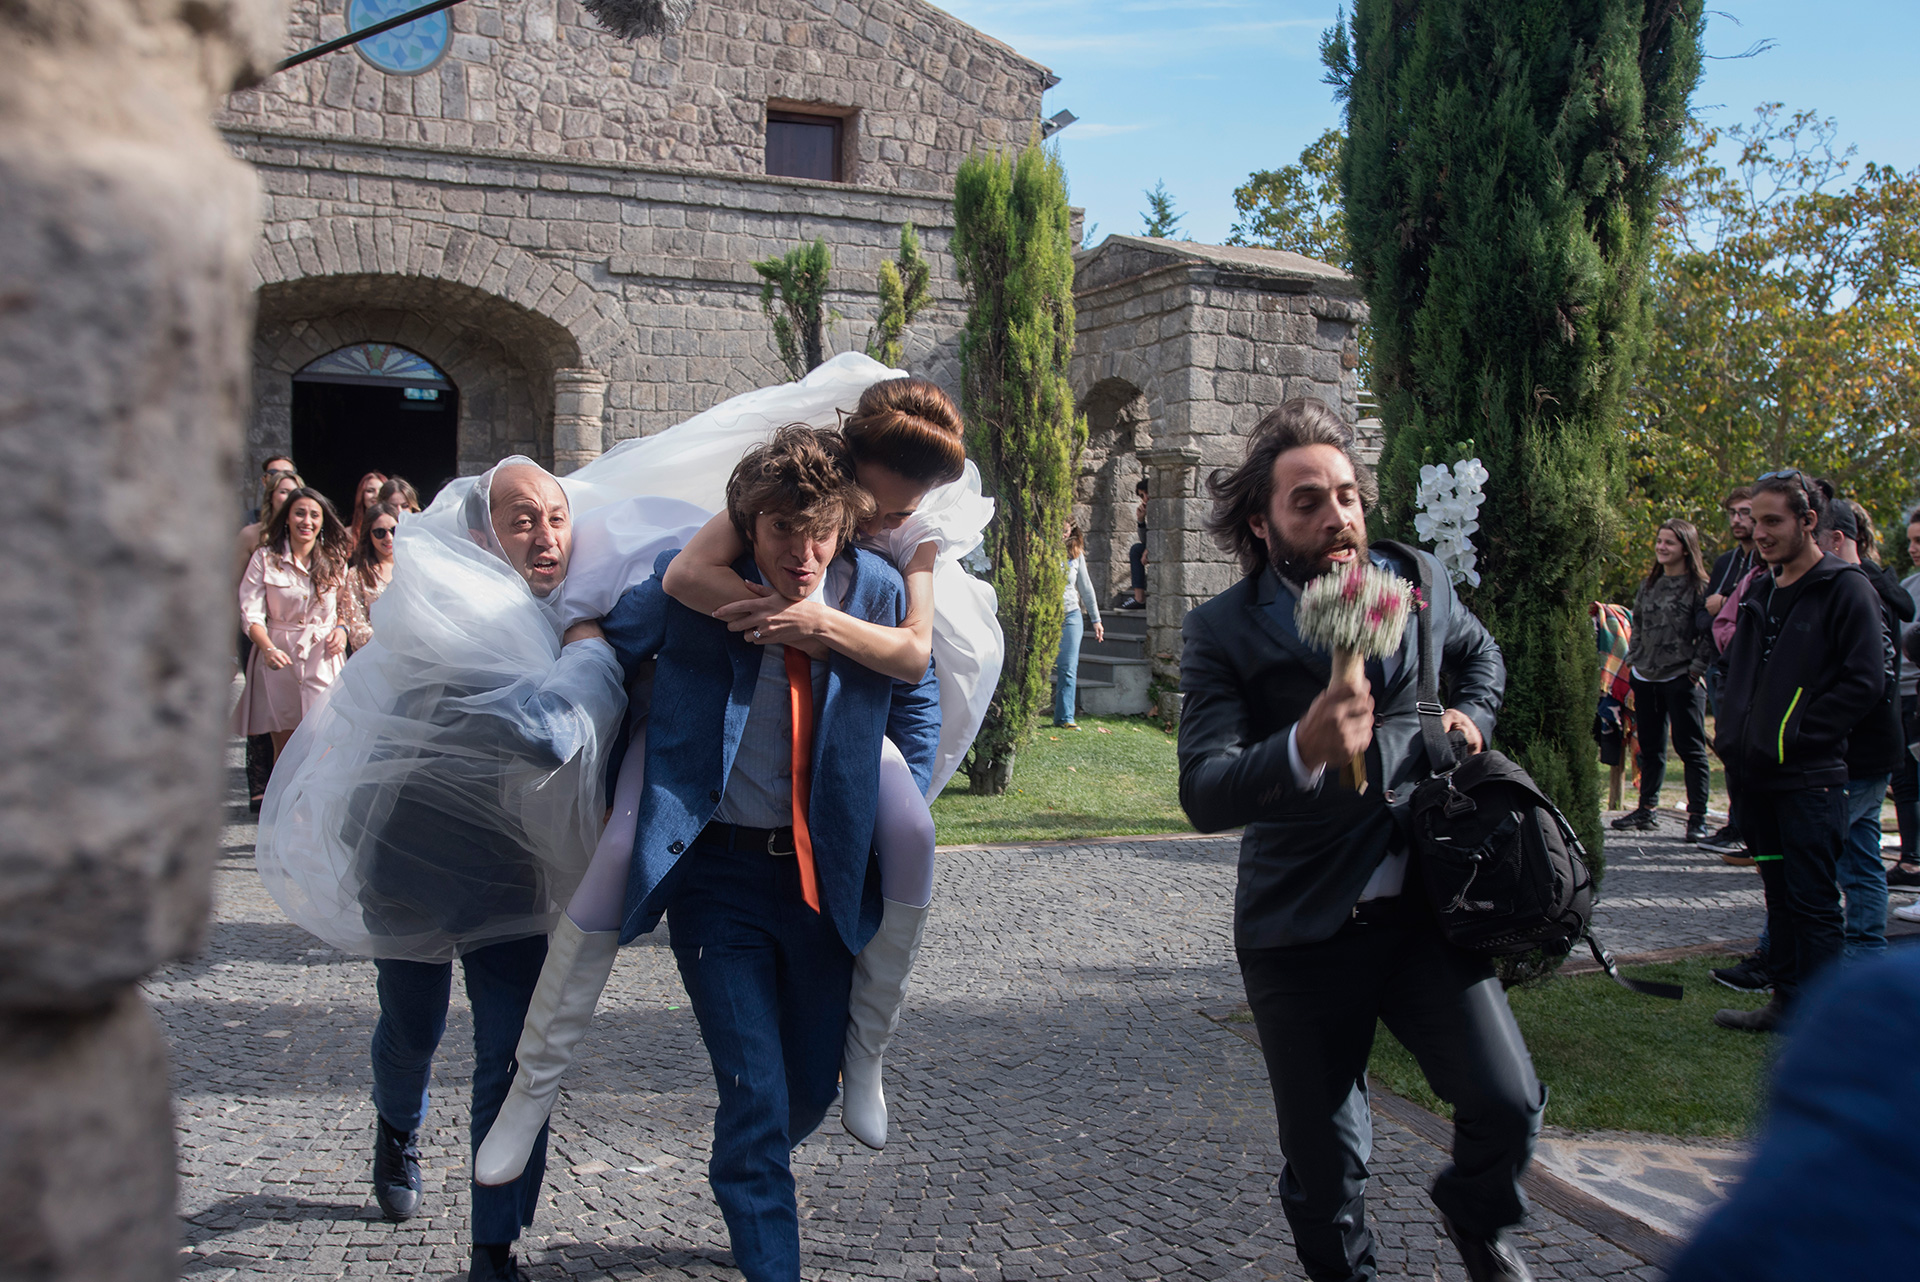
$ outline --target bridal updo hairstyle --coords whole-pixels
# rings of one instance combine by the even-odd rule
[[[870,463],[885,467],[912,482],[932,487],[956,481],[962,476],[966,457],[961,416],[950,397],[937,386],[918,377],[902,377],[871,384],[863,393],[854,411],[844,419],[841,430],[856,463]]]

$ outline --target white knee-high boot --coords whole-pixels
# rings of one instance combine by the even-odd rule
[[[584,932],[563,914],[553,934],[516,1051],[517,1069],[510,1091],[474,1159],[474,1180],[481,1185],[506,1185],[520,1176],[557,1097],[561,1076],[572,1061],[574,1049],[585,1031],[608,978],[618,946],[618,930]]]
[[[845,1130],[871,1148],[883,1148],[887,1135],[887,1114],[882,1085],[883,1053],[897,1026],[907,984],[917,958],[929,910],[886,899],[880,929],[857,958],[850,997],[848,1029],[843,1052],[842,1079],[842,1117]]]

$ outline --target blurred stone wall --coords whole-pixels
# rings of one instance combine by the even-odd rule
[[[251,318],[249,254],[256,232],[257,185],[209,124],[218,97],[277,57],[282,31],[279,0],[7,0],[0,14],[0,452],[15,497],[0,513],[0,697],[8,731],[0,745],[0,1207],[0,1271],[47,1281],[167,1279],[175,1273],[174,1166],[164,1047],[136,986],[150,970],[200,947],[221,815],[224,733],[234,633],[230,527]]]

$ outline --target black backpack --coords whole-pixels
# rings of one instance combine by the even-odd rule
[[[1582,843],[1564,816],[1521,766],[1490,747],[1470,756],[1445,733],[1429,625],[1417,626],[1419,673],[1418,709],[1427,756],[1438,772],[1415,787],[1409,806],[1412,847],[1444,937],[1458,948],[1493,958],[1539,951],[1561,957],[1584,938],[1601,968],[1615,981],[1636,992],[1677,999],[1683,994],[1678,986],[1626,979],[1618,973],[1613,957],[1590,934],[1594,883]],[[1423,597],[1434,600],[1431,569],[1425,559],[1415,555]]]

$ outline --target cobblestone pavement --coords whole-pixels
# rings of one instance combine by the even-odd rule
[[[1192,839],[943,852],[932,922],[911,1001],[888,1065],[895,1139],[878,1155],[840,1133],[836,1117],[796,1152],[807,1276],[828,1279],[1259,1278],[1300,1276],[1272,1189],[1279,1166],[1268,1085],[1256,1050],[1200,1013],[1241,999],[1228,945],[1234,839]],[[456,995],[425,1139],[426,1213],[401,1226],[379,1220],[367,1187],[373,1121],[366,1060],[375,1007],[371,964],[332,951],[283,920],[251,869],[252,825],[236,821],[226,829],[215,922],[205,956],[157,975],[147,987],[175,1049],[186,1277],[210,1280],[296,1276],[464,1277],[470,1024]],[[624,949],[556,1117],[545,1201],[522,1250],[536,1278],[737,1278],[704,1176],[714,1094],[706,1061],[668,950],[655,941]],[[1462,1278],[1424,1192],[1444,1156],[1419,1136],[1377,1120],[1371,1205],[1385,1278]],[[1539,1211],[1523,1237],[1538,1277],[1655,1279],[1658,1272],[1578,1226]]]

